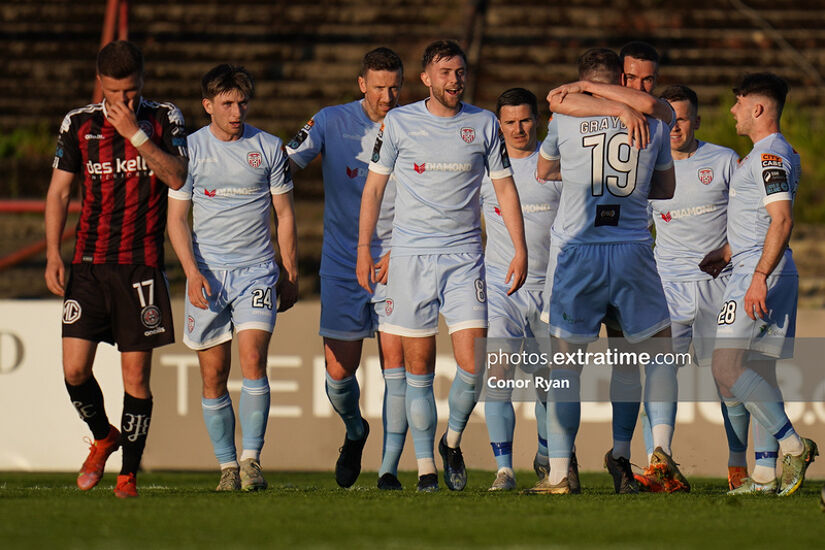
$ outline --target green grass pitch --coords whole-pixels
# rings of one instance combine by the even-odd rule
[[[115,474],[107,474],[99,486],[86,494],[76,489],[72,474],[0,473],[0,547],[7,549],[26,548],[176,548],[366,548],[581,548],[623,547],[628,548],[822,548],[825,540],[825,515],[818,505],[821,481],[809,479],[799,493],[788,498],[761,496],[733,498],[725,496],[726,481],[719,479],[694,479],[691,494],[614,495],[607,473],[582,474],[583,495],[574,496],[532,496],[486,492],[494,476],[491,472],[470,471],[468,489],[457,494],[443,488],[438,494],[418,494],[414,491],[416,476],[411,471],[400,474],[404,492],[381,492],[375,487],[376,473],[364,472],[351,490],[338,489],[330,472],[267,472],[270,489],[259,493],[213,493],[217,473],[152,472],[139,474],[140,498],[122,502],[112,495]],[[531,471],[517,472],[521,488],[530,486],[536,478]]]

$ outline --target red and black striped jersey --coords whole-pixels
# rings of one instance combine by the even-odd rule
[[[164,266],[163,247],[167,205],[167,187],[154,173],[129,140],[121,136],[107,120],[105,103],[85,105],[68,113],[61,124],[53,168],[82,175],[82,209],[77,228],[77,238],[72,263],[88,262],[93,263],[137,264],[159,267]],[[139,126],[160,149],[177,156],[187,158],[186,138],[183,116],[174,104],[141,100],[136,113]]]

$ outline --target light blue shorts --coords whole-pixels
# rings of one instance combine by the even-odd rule
[[[752,268],[746,268],[738,271],[734,269],[725,291],[721,310],[717,312],[716,349],[746,349],[771,358],[784,359],[793,357],[798,294],[798,275],[794,274],[771,275],[767,280],[767,292],[766,305],[769,313],[766,319],[752,320],[744,310],[744,297],[751,283],[753,272]]]
[[[547,338],[549,334],[549,325],[540,318],[544,303],[543,299],[544,289],[524,286],[511,296],[506,295],[511,285],[504,282],[506,272],[494,266],[486,266],[486,277],[488,292],[488,338]]]
[[[679,353],[688,352],[692,340],[696,358],[700,365],[710,365],[716,331],[717,316],[722,305],[725,289],[731,274],[727,273],[715,279],[687,281],[662,281],[671,319],[671,328],[675,352]]]
[[[485,269],[482,254],[461,253],[412,256],[391,256],[385,306],[386,320],[382,325],[382,330],[387,333],[410,337],[423,337],[438,333],[438,314],[443,314],[450,333],[463,329],[487,327],[487,296],[485,280]]]
[[[321,313],[319,334],[323,337],[346,341],[356,341],[373,336],[377,323],[373,296],[361,287],[355,278],[349,279],[321,276]]]
[[[551,334],[572,343],[582,344],[597,340],[601,323],[609,313],[617,322],[628,342],[635,343],[648,339],[669,326],[671,322],[665,297],[652,250],[647,243],[621,243],[617,244],[603,244],[565,245],[554,254],[551,248],[551,261],[554,265],[550,296],[549,321]]]
[[[212,295],[207,297],[209,308],[205,310],[193,306],[187,297],[185,303],[186,324],[184,329],[183,342],[192,350],[204,350],[231,340],[234,332],[250,329],[254,329],[272,332],[276,323],[277,307],[276,286],[279,275],[279,268],[275,262],[271,261],[251,266],[231,269],[214,269],[199,265],[200,271],[207,280],[211,288]]]

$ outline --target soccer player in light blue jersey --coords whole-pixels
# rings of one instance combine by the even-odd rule
[[[587,81],[568,84],[551,91],[548,100],[555,96],[558,113],[580,116],[590,116],[600,113],[597,104],[582,97],[582,93],[588,93],[610,101],[600,107],[619,116],[627,123],[629,136],[640,146],[644,146],[649,138],[648,125],[631,118],[634,110],[661,120],[671,129],[675,122],[675,115],[669,103],[652,95],[658,76],[659,53],[650,45],[636,40],[624,46],[620,53],[622,71],[621,82],[610,83]],[[613,400],[613,447],[605,462],[614,479],[625,479],[630,473],[630,444],[638,415],[639,403],[623,400]],[[655,416],[653,423],[658,427],[654,447],[662,447],[662,453],[652,458],[660,472],[663,464],[674,464],[670,458],[670,448],[675,421],[676,401],[670,402],[658,402],[646,406],[643,415],[646,420],[648,411]],[[641,390],[639,378],[631,370],[621,369],[614,371],[610,389],[615,393],[627,396]],[[613,316],[609,315],[605,320],[610,345],[622,351],[626,347],[623,333]],[[677,382],[675,369],[656,369],[657,386],[669,386],[672,393],[676,394]],[[670,469],[666,469],[664,473],[671,488],[680,487]],[[632,108],[631,112],[622,114],[622,108]],[[627,486],[626,480],[618,483]]]
[[[528,265],[520,205],[504,143],[494,114],[462,102],[467,59],[457,43],[437,40],[425,49],[421,79],[430,92],[429,98],[388,112],[376,142],[362,199],[358,247],[357,276],[360,285],[369,292],[376,279],[370,245],[384,191],[391,172],[396,178],[396,204],[388,279],[386,331],[401,336],[407,377],[406,406],[418,464],[420,492],[439,490],[433,450],[437,420],[432,386],[435,366],[435,336],[440,312],[448,323],[458,368],[449,396],[450,414],[447,431],[438,444],[443,461],[445,482],[451,490],[463,490],[467,478],[459,441],[476,401],[476,379],[479,372],[474,351],[474,341],[487,335],[487,302],[481,238],[479,192],[483,175],[489,173],[515,252],[503,277],[513,294],[524,282]]]
[[[355,374],[361,359],[363,339],[372,336],[377,328],[381,363],[385,386],[383,415],[384,427],[384,444],[378,483],[379,489],[394,490],[402,488],[397,476],[397,469],[407,431],[407,422],[404,401],[406,381],[400,337],[382,330],[385,318],[393,303],[385,301],[385,283],[394,208],[394,186],[392,182],[381,206],[381,213],[376,232],[368,241],[368,248],[376,262],[380,281],[373,296],[359,286],[355,274],[360,203],[368,166],[378,132],[387,113],[396,106],[403,80],[403,64],[398,55],[390,49],[381,47],[370,51],[364,56],[358,82],[363,98],[349,103],[324,108],[312,118],[287,146],[293,167],[302,168],[321,154],[325,197],[324,212],[324,233],[321,266],[321,310],[320,333],[323,338],[326,368],[326,388],[330,403],[345,423],[346,435],[335,469],[336,482],[344,488],[354,484],[360,472],[362,452],[369,430],[366,420],[362,418],[359,405],[360,390]]]
[[[656,228],[656,246],[654,250],[658,269],[668,303],[675,352],[688,352],[692,341],[699,366],[709,366],[712,353],[712,342],[716,328],[716,320],[730,273],[729,265],[715,278],[699,269],[699,264],[706,254],[723,246],[726,241],[727,208],[729,183],[738,162],[738,155],[734,150],[696,139],[695,132],[699,127],[698,97],[688,86],[678,85],[666,88],[660,96],[670,103],[676,115],[675,123],[669,135],[677,183],[673,199],[650,201],[652,220]],[[729,446],[728,480],[731,489],[738,487],[747,475],[746,449],[749,415],[742,404],[729,411],[723,403],[722,409]],[[664,491],[654,470],[650,467],[646,473],[635,477],[644,487],[654,491]],[[644,415],[643,429],[649,458],[654,449],[650,425]]]
[[[540,318],[544,300],[543,296],[549,247],[548,236],[557,211],[561,188],[560,181],[545,182],[536,180],[536,166],[538,157],[537,126],[537,100],[533,93],[523,88],[513,88],[502,93],[497,100],[496,111],[519,193],[529,254],[527,278],[524,285],[518,292],[508,295],[509,286],[504,280],[508,265],[514,254],[513,245],[506,229],[490,178],[484,177],[481,189],[482,208],[486,229],[485,269],[488,294],[488,337],[507,339],[546,338],[549,328]],[[512,389],[493,389],[488,386],[484,405],[486,422],[498,470],[490,490],[513,490],[516,484],[512,461],[512,453],[515,416],[512,401]],[[537,395],[535,410],[538,427],[538,449],[534,461],[534,469],[541,480],[549,469],[547,450],[546,410],[542,395]],[[490,367],[485,374],[501,379],[513,379],[514,368],[496,369]],[[546,377],[545,364],[520,367],[529,374]],[[578,473],[571,462],[571,471]]]
[[[202,408],[206,427],[222,472],[217,491],[256,491],[268,487],[261,470],[260,460],[270,407],[270,390],[266,368],[268,347],[278,311],[288,310],[296,301],[298,281],[295,220],[288,158],[280,139],[244,123],[255,88],[252,76],[244,68],[222,63],[208,72],[202,80],[202,104],[211,121],[209,125],[189,136],[190,160],[188,181],[180,190],[169,192],[168,227],[170,240],[187,276],[186,324],[183,343],[197,351],[203,382]],[[238,408],[244,448],[238,462],[235,445],[235,416],[227,387],[233,336],[237,342],[243,381]],[[278,287],[279,270],[270,234],[270,211],[274,206],[278,243],[285,276]],[[190,207],[193,211],[193,230],[187,225]]]
[[[775,382],[775,360],[793,356],[798,288],[798,274],[788,245],[793,223],[792,207],[800,176],[800,158],[780,132],[780,120],[788,89],[783,79],[771,73],[747,74],[735,90],[736,102],[731,110],[735,120],[737,133],[748,137],[755,145],[735,172],[730,185],[727,225],[727,245],[707,256],[702,265],[707,272],[715,273],[730,260],[734,265],[717,320],[717,329],[712,364],[713,373],[725,401],[730,407],[742,402],[752,417],[778,440],[782,461],[782,476],[778,483],[773,472],[763,470],[763,478],[757,479],[757,471],[731,494],[772,493],[787,496],[797,491],[802,485],[807,467],[818,454],[816,442],[798,435],[785,412],[781,393]]]
[[[573,350],[597,338],[601,322],[609,315],[617,322],[629,343],[634,345],[656,336],[659,341],[670,338],[670,321],[661,282],[656,272],[648,228],[647,199],[673,197],[674,181],[667,126],[657,119],[643,117],[630,106],[600,97],[575,94],[573,108],[586,110],[600,109],[605,115],[580,118],[557,113],[551,121],[537,168],[539,176],[545,179],[560,170],[563,182],[559,212],[554,222],[546,292],[549,297],[549,321],[554,349]],[[580,418],[579,385],[581,365],[552,369],[553,383],[566,390],[548,396],[548,440],[550,444],[550,474],[530,492],[554,494],[571,493],[567,475]],[[580,58],[579,71],[582,81],[616,85],[622,70],[617,54],[607,49],[591,49]],[[638,492],[627,457],[620,466],[609,450],[604,460],[614,478],[615,491],[625,493]],[[636,364],[626,368],[614,368],[611,390],[618,376],[639,377]],[[559,113],[565,96],[552,93],[548,96],[552,112]],[[647,366],[649,384],[665,368],[657,363]],[[650,103],[646,93],[629,90],[630,94]],[[634,403],[633,395],[616,400]]]

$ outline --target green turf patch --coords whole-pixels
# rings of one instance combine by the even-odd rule
[[[377,474],[365,471],[353,489],[338,489],[331,473],[267,472],[270,489],[260,493],[213,493],[218,477],[217,473],[144,473],[139,475],[140,498],[122,502],[111,495],[115,476],[108,473],[98,487],[86,493],[76,490],[73,474],[0,473],[0,540],[3,548],[255,548],[266,547],[359,548],[602,547],[653,548],[672,547],[741,548],[777,546],[820,547],[825,539],[825,517],[818,505],[821,482],[809,480],[798,494],[788,498],[761,496],[732,498],[725,496],[726,482],[720,479],[692,479],[693,489],[690,494],[615,495],[607,474],[582,474],[583,495],[537,496],[486,492],[495,475],[490,472],[471,471],[467,490],[455,494],[443,488],[438,494],[416,494],[414,473],[404,472],[399,476],[406,489],[400,492],[380,492],[375,486]],[[517,472],[521,489],[535,482],[533,472]]]

